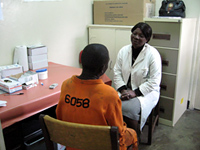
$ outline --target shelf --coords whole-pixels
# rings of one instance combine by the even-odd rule
[[[120,28],[123,29],[132,29],[133,27],[134,26],[122,25],[105,25],[95,24],[91,24],[87,26],[89,27],[102,28],[112,28],[117,29],[115,28],[120,29]]]
[[[180,17],[153,17],[151,18],[144,18],[144,21],[150,21],[163,22],[168,22],[166,23],[173,22],[182,22],[182,18]]]

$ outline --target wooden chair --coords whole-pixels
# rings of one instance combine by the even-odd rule
[[[159,100],[157,104],[155,107],[154,107],[147,120],[146,126],[147,124],[148,128],[148,139],[147,144],[150,145],[151,145],[152,141],[153,132],[155,127],[156,126],[158,125],[159,117],[159,111],[160,107]]]
[[[90,125],[74,123],[59,120],[51,117],[47,115],[41,114],[39,117],[40,122],[43,133],[46,146],[48,150],[54,150],[55,144],[56,143],[62,144],[62,145],[70,147],[79,149],[96,150],[119,150],[119,137],[118,128],[114,126],[108,126]]]

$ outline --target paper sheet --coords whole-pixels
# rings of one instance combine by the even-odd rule
[[[58,143],[57,145],[57,149],[60,150],[65,150],[66,146],[64,146]]]
[[[7,101],[0,100],[0,108],[2,106],[6,106]]]

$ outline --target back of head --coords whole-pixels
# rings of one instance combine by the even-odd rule
[[[147,43],[148,43],[152,35],[152,29],[148,24],[143,22],[140,22],[136,24],[131,30],[132,33],[134,33],[132,32],[138,28],[141,30],[147,41]]]
[[[81,57],[83,70],[87,71],[88,72],[98,73],[102,72],[102,71],[105,65],[107,67],[109,59],[109,53],[107,49],[104,45],[100,44],[88,44],[83,50]]]

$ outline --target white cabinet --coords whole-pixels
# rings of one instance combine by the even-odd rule
[[[106,25],[90,25],[88,26],[89,34],[89,44],[94,43],[99,43],[104,45],[108,48],[110,56],[110,60],[108,68],[106,72],[106,74],[113,82],[113,68],[115,64],[118,52],[122,47],[128,44],[132,44],[131,43],[130,39],[132,26],[124,26]]]
[[[184,18],[186,19],[152,18],[146,18],[143,20],[152,27],[153,33],[152,37],[149,44],[153,46],[158,50],[161,55],[162,59],[162,78],[161,85],[160,108],[160,117],[159,121],[164,124],[174,126],[175,124],[186,110],[188,101],[191,76],[192,60],[193,55],[196,19]],[[126,45],[131,43],[130,39],[132,26],[125,26],[103,25],[89,25],[89,43],[100,43],[104,45],[108,48],[110,55],[110,62],[109,67],[106,73],[113,82],[113,67],[115,63],[118,52],[122,47]]]
[[[160,117],[159,121],[164,124],[174,126],[175,124],[186,110],[189,96],[189,91],[191,76],[192,61],[193,55],[194,43],[196,20],[188,18],[183,19],[155,18],[145,18],[145,22],[149,24],[152,28],[153,32],[152,38],[149,43],[149,44],[153,46],[160,52],[162,59],[162,78],[161,85],[160,108]]]

